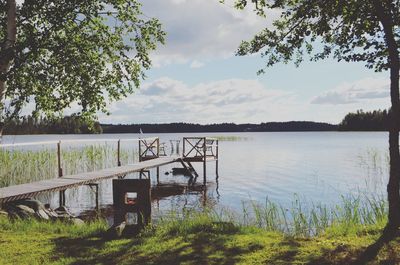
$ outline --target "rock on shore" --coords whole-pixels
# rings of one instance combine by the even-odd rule
[[[65,221],[77,225],[83,225],[84,221],[78,218],[71,213],[65,206],[54,209],[56,210],[51,209],[49,204],[44,205],[44,204],[37,200],[31,199],[25,199],[21,200],[10,202],[4,205],[4,209],[0,211],[0,215],[8,216],[11,219],[34,219],[47,221],[50,220],[54,221],[59,220]]]

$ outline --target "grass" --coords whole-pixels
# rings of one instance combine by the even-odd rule
[[[212,213],[216,219],[220,221],[236,223],[239,225],[257,227],[267,231],[279,232],[287,235],[299,237],[312,237],[321,235],[330,227],[336,226],[350,230],[357,226],[368,225],[381,224],[386,222],[387,210],[387,204],[386,199],[382,196],[361,195],[357,196],[342,196],[342,203],[333,207],[329,207],[322,204],[307,203],[301,200],[296,194],[290,208],[285,208],[278,204],[273,202],[267,198],[264,204],[253,201],[243,202],[242,211],[238,213],[223,209]]]
[[[342,204],[332,208],[319,205],[310,205],[306,207],[298,198],[293,201],[292,209],[286,209],[268,200],[262,205],[252,202],[243,205],[243,210],[240,214],[225,210],[204,209],[203,211],[186,210],[171,213],[162,217],[136,237],[112,240],[107,239],[106,234],[107,226],[105,221],[95,220],[81,227],[59,222],[53,223],[30,220],[17,220],[13,222],[0,218],[0,264],[275,264],[349,264],[358,258],[367,247],[377,241],[387,220],[387,208],[384,199],[374,198],[365,201],[360,197],[343,197]],[[400,264],[400,238],[384,246],[370,264]]]
[[[244,141],[251,140],[251,138],[247,137],[240,136],[236,136],[222,135],[216,136],[212,135],[214,136],[210,136],[210,138],[215,139],[221,141],[235,141],[233,142],[240,141]]]
[[[316,265],[327,264],[347,264],[356,259],[365,248],[377,240],[383,227],[383,223],[372,225],[355,225],[351,230],[344,228],[345,224],[334,224],[316,237],[291,236],[278,231],[270,231],[251,225],[241,225],[216,219],[215,215],[207,213],[191,213],[183,218],[171,218],[162,220],[155,228],[149,228],[140,235],[132,238],[112,240],[107,240],[104,236],[107,227],[104,221],[95,221],[81,227],[62,223],[52,223],[33,221],[20,221],[12,222],[0,218],[0,264],[153,264],[312,264]],[[400,238],[383,247],[371,264],[399,264]]]
[[[57,153],[55,149],[24,150],[22,149],[4,149],[0,148],[0,187],[3,187],[54,178],[58,176]],[[117,165],[116,157],[117,153],[115,146],[107,145],[88,145],[76,147],[62,147],[61,162],[64,175],[92,171],[97,169],[101,169]],[[121,149],[121,161],[123,165],[137,160],[138,155],[136,150]]]

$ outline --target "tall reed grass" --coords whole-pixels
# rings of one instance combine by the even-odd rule
[[[57,151],[53,148],[29,150],[23,149],[0,149],[0,187],[8,186],[54,178],[58,177]],[[117,164],[117,151],[115,147],[111,145],[87,145],[81,146],[63,147],[61,153],[61,164],[64,175],[86,172],[116,166]],[[120,157],[122,164],[132,163],[138,161],[138,154],[136,149],[121,149]]]
[[[164,227],[175,229],[177,233],[196,227],[200,224],[208,224],[216,222],[231,223],[240,227],[255,227],[274,232],[279,232],[289,236],[304,237],[310,237],[322,235],[328,230],[337,229],[336,233],[345,234],[370,225],[377,225],[385,223],[387,219],[387,204],[385,199],[381,197],[366,197],[342,196],[342,202],[334,207],[330,207],[320,204],[306,204],[296,196],[290,208],[286,208],[268,199],[262,204],[252,201],[243,203],[242,212],[235,212],[226,208],[214,209],[216,208],[207,208],[203,211],[197,211],[185,209],[181,212],[173,211],[168,215],[161,216],[158,222]]]
[[[386,201],[383,197],[355,196],[342,196],[342,202],[334,207],[329,207],[322,204],[312,204],[308,205],[297,198],[292,203],[291,208],[285,208],[267,199],[264,206],[251,201],[251,210],[254,214],[247,218],[246,222],[271,231],[280,231],[290,235],[301,236],[315,236],[321,234],[328,228],[334,226],[338,226],[348,230],[360,225],[372,225],[386,221],[387,211],[387,206]]]
[[[378,150],[375,148],[367,148],[361,152],[358,156],[358,163],[365,177],[365,184],[366,192],[373,193],[378,193],[385,189],[388,180],[389,172],[389,152],[387,151],[383,152]]]
[[[210,138],[215,139],[221,141],[230,141],[234,142],[239,141],[247,141],[252,139],[248,137],[239,136],[229,135],[217,135],[219,136],[212,135],[214,136],[210,136]]]

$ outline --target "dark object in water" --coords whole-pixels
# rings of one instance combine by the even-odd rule
[[[169,175],[171,173],[167,171],[166,173],[165,171],[165,175]]]
[[[191,169],[181,168],[172,168],[172,174],[175,175],[182,175],[191,177],[194,172],[195,171]]]
[[[159,199],[171,196],[174,196],[184,194],[188,192],[200,192],[204,190],[204,186],[200,184],[191,185],[189,186],[185,184],[175,183],[167,183],[163,184],[159,184],[151,187],[151,193],[152,199]]]

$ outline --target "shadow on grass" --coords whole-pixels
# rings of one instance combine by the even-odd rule
[[[101,252],[106,248],[105,245],[108,240],[107,240],[100,235],[94,235],[89,237],[81,238],[60,238],[55,240],[56,246],[55,255],[57,260],[62,258],[70,260],[74,260],[69,264],[116,264],[115,259],[129,249],[131,244],[125,244],[119,247],[117,251],[106,251],[103,255]]]
[[[324,249],[321,256],[309,262],[308,265],[332,265],[336,264],[357,265],[374,264],[391,265],[400,264],[400,260],[398,252],[399,248],[400,238],[398,238],[398,233],[383,233],[376,241],[364,249],[353,248],[348,245],[342,245],[338,246],[334,249]]]
[[[310,261],[306,264],[309,265],[348,265],[352,264],[353,261],[357,251],[356,249],[352,249],[350,246],[346,245],[340,245],[332,249],[322,249],[322,254],[318,257],[310,259]]]
[[[79,238],[62,238],[56,239],[55,259],[64,259],[69,264],[163,264],[218,264],[227,265],[239,263],[249,264],[256,260],[257,264],[287,265],[292,264],[327,265],[341,264],[346,265],[369,264],[400,264],[400,238],[392,240],[395,236],[381,236],[375,243],[364,249],[355,245],[341,244],[332,249],[329,244],[324,245],[310,239],[295,239],[287,237],[279,237],[263,243],[259,241],[248,238],[252,234],[243,234],[240,229],[229,223],[210,223],[196,225],[183,229],[178,226],[162,231],[157,230],[148,232],[141,236],[131,237],[127,239],[107,240],[104,235],[96,234]],[[266,256],[264,251],[270,251]],[[241,241],[244,237],[245,241]]]
[[[296,261],[296,257],[299,252],[299,249],[302,245],[295,240],[291,238],[286,238],[288,239],[285,239],[279,243],[279,248],[285,248],[285,251],[279,252],[277,252],[274,256],[273,254],[272,260],[278,264],[291,264],[295,262]]]
[[[227,242],[231,236],[241,232],[237,228],[227,223],[215,223],[211,226],[206,226],[194,227],[183,236],[173,231],[162,235],[156,235],[150,243],[148,237],[144,236],[139,236],[128,239],[114,240],[108,240],[102,235],[93,235],[83,238],[60,238],[55,240],[56,248],[55,253],[57,259],[62,258],[66,260],[71,261],[70,264],[163,264],[179,264],[183,263],[190,264],[220,264],[224,265],[235,264],[240,260],[240,256],[249,253],[262,249],[263,245],[251,244],[239,247],[230,245]],[[169,240],[172,244],[168,244]]]
[[[395,240],[399,238],[399,233],[396,229],[395,231],[391,230],[385,230],[382,234],[377,241],[370,245],[362,252],[360,254],[356,260],[351,264],[355,265],[359,265],[366,264],[376,259],[379,253],[385,246],[388,247],[387,251],[387,257],[384,258],[380,264],[399,264],[398,253],[393,253],[393,248],[389,244]]]

